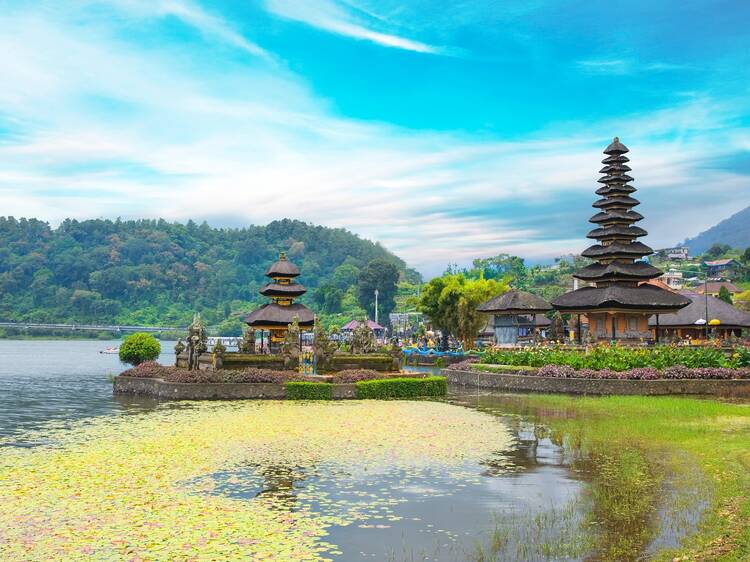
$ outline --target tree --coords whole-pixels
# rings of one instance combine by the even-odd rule
[[[337,313],[341,311],[342,307],[342,301],[344,296],[344,292],[336,286],[330,283],[327,283],[317,288],[313,294],[313,299],[323,313]]]
[[[119,351],[119,357],[122,362],[134,365],[138,365],[146,361],[153,361],[159,357],[161,350],[160,342],[153,336],[147,333],[139,332],[126,337],[120,346]]]
[[[734,304],[739,308],[747,312],[750,312],[750,290],[746,290],[736,295],[734,300]]]
[[[732,304],[732,298],[731,294],[725,285],[721,285],[718,295],[718,298],[725,302],[729,304]]]
[[[495,279],[510,278],[513,286],[517,288],[523,288],[527,285],[528,277],[528,271],[522,258],[506,254],[500,254],[493,257],[481,259],[475,259],[472,263],[472,269],[466,272],[468,276],[475,278],[483,277],[489,279]]]
[[[395,298],[399,276],[399,270],[392,262],[382,258],[377,258],[369,262],[360,272],[358,282],[358,300],[360,304],[368,313],[374,316],[375,304],[375,290],[378,290],[378,312],[379,318],[385,319],[395,309]]]
[[[750,265],[750,247],[747,247],[743,253],[741,258],[743,262],[749,265]]]
[[[730,246],[725,244],[715,243],[706,251],[705,255],[710,258],[718,258],[727,252],[731,250]]]
[[[419,308],[444,335],[452,335],[461,340],[466,348],[473,347],[474,340],[488,317],[476,310],[481,303],[508,290],[507,283],[493,279],[470,279],[461,273],[455,274],[447,273],[442,276],[433,279],[424,286],[420,299]]]

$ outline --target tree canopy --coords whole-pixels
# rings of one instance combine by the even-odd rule
[[[379,319],[386,319],[396,306],[395,300],[399,278],[399,270],[393,262],[382,258],[377,258],[370,261],[360,272],[358,279],[358,299],[361,306],[374,317],[375,305],[375,290],[378,290],[378,313]]]

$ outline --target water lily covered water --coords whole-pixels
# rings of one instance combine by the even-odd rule
[[[509,448],[512,436],[494,417],[476,411],[436,402],[358,402],[336,403],[249,402],[201,404],[185,408],[166,408],[146,415],[101,418],[51,435],[45,431],[46,446],[4,449],[0,466],[0,530],[0,541],[6,557],[21,559],[55,559],[93,555],[97,559],[173,559],[197,556],[308,559],[339,554],[338,547],[325,539],[328,527],[364,524],[370,519],[398,521],[390,506],[399,502],[400,493],[384,488],[371,489],[361,496],[334,499],[310,484],[291,499],[284,492],[249,494],[214,493],[215,487],[234,483],[240,491],[249,467],[251,490],[253,477],[270,480],[264,484],[278,488],[280,473],[292,481],[325,468],[325,474],[377,480],[397,473],[402,483],[427,471],[438,472],[451,481],[465,484],[478,474],[469,468],[494,457],[496,464],[505,462],[497,454]],[[294,494],[294,485],[289,483],[287,491]]]

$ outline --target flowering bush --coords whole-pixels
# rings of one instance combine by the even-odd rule
[[[609,369],[575,369],[566,365],[546,365],[534,372],[529,372],[529,376],[536,376],[554,378],[599,379],[615,379],[619,380],[696,379],[726,380],[733,379],[750,379],[750,369],[745,368],[739,369],[709,367],[705,368],[690,368],[682,366],[675,366],[660,370],[652,368],[636,368],[624,371],[617,371]]]
[[[622,371],[643,368],[663,369],[677,365],[693,368],[711,367],[718,368],[728,368],[744,366],[750,366],[750,351],[740,347],[733,355],[728,356],[720,349],[713,347],[704,347],[696,348],[672,346],[659,346],[651,348],[631,348],[614,345],[596,345],[588,348],[584,351],[551,346],[532,347],[525,349],[496,349],[485,352],[479,362],[489,364],[518,365],[537,367],[548,365],[568,366],[576,369],[586,369]]]
[[[373,370],[359,369],[353,369],[349,370],[343,370],[338,372],[332,373],[334,383],[353,383],[370,380],[381,379],[383,378],[383,374]]]

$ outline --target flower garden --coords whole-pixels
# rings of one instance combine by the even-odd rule
[[[703,347],[658,346],[650,348],[635,348],[612,345],[598,345],[589,347],[584,350],[566,348],[558,346],[541,346],[524,349],[495,349],[487,351],[472,360],[455,366],[491,372],[513,373],[556,378],[624,379],[634,380],[681,379],[706,379],[715,380],[738,379],[750,379],[750,347],[737,348],[728,352],[719,348]]]

